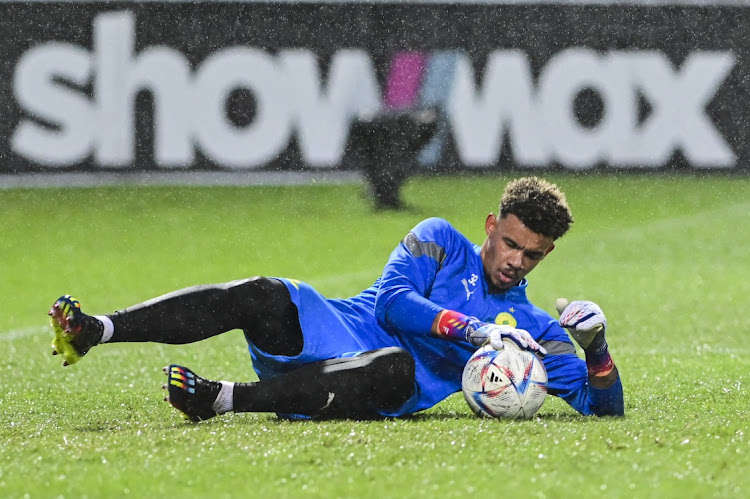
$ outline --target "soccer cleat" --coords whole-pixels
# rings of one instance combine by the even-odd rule
[[[75,364],[94,346],[98,344],[103,334],[103,324],[94,317],[84,314],[81,310],[80,303],[70,295],[64,295],[56,300],[48,313],[55,335],[51,346],[53,355],[62,355],[64,359],[64,366]]]
[[[221,383],[205,379],[197,375],[188,368],[176,365],[171,365],[162,369],[168,377],[167,383],[162,388],[166,390],[168,394],[165,400],[178,410],[182,412],[185,418],[193,422],[197,422],[211,418],[218,414],[213,406],[222,387]]]

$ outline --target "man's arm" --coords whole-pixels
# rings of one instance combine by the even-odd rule
[[[489,342],[498,350],[504,348],[503,339],[508,338],[515,342],[520,348],[546,354],[545,349],[539,345],[527,331],[520,329],[483,322],[459,312],[441,308],[415,291],[402,292],[391,301],[386,313],[386,318],[389,325],[395,329],[408,332],[426,334],[418,324],[424,324],[426,319],[435,317],[426,322],[432,322],[428,332],[433,336],[452,341],[466,341],[477,347]]]
[[[456,243],[458,233],[446,222],[440,219],[429,219],[415,226],[391,254],[381,277],[375,305],[375,313],[379,323],[388,329],[398,331],[403,334],[430,335],[451,340],[467,341],[478,347],[489,340],[498,349],[503,348],[502,338],[508,337],[522,348],[545,353],[527,331],[483,322],[432,302],[428,297],[438,274],[454,251],[460,251],[460,243]]]
[[[409,232],[391,254],[381,276],[375,304],[375,314],[380,324],[388,329],[397,330],[403,333],[419,335],[428,335],[435,318],[443,308],[430,301],[427,297],[435,282],[436,277],[451,250],[452,232],[447,222],[430,219],[422,222]]]
[[[578,301],[570,302],[566,299],[560,297],[555,305],[560,315],[559,323],[581,347],[584,351],[588,377],[589,391],[588,395],[590,404],[595,414],[600,415],[613,415],[620,416],[624,415],[624,401],[622,387],[618,371],[610,355],[605,336],[607,321],[600,307],[591,301]]]

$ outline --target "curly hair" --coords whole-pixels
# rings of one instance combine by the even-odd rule
[[[506,186],[500,202],[499,217],[505,217],[510,214],[515,215],[526,227],[535,232],[556,240],[567,232],[573,222],[573,217],[566,200],[565,196],[556,185],[537,177],[524,177],[509,182]]]

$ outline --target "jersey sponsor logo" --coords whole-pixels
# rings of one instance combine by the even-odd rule
[[[466,295],[466,300],[468,301],[473,293],[476,291],[476,284],[478,279],[477,275],[472,273],[470,278],[468,280],[465,278],[460,280],[465,287]],[[471,284],[472,289],[469,288]]]
[[[153,95],[153,160],[161,168],[185,168],[194,165],[200,155],[225,168],[257,169],[280,157],[294,140],[305,165],[328,168],[341,164],[353,122],[388,110],[435,105],[444,110],[445,122],[419,156],[421,164],[440,162],[445,144],[452,140],[460,162],[469,168],[497,165],[507,136],[515,163],[521,166],[544,166],[556,163],[578,171],[603,163],[617,167],[655,168],[665,165],[678,150],[692,166],[726,168],[735,167],[737,156],[705,110],[737,63],[733,51],[691,51],[676,65],[663,51],[634,49],[601,51],[575,45],[552,54],[537,73],[528,54],[516,49],[495,49],[478,66],[464,50],[394,52],[386,68],[376,68],[372,56],[365,49],[347,48],[334,52],[323,75],[318,55],[305,47],[274,50],[251,46],[223,46],[195,63],[178,50],[163,44],[138,48],[134,13],[124,10],[98,14],[93,23],[92,48],[58,40],[30,47],[17,62],[13,82],[14,97],[24,115],[11,136],[11,150],[22,158],[49,167],[66,167],[92,158],[96,165],[109,168],[130,168],[136,163],[135,96],[144,89]],[[249,123],[234,123],[226,113],[227,101],[236,90],[251,92],[257,110]],[[576,98],[585,90],[597,94],[605,110],[594,124],[582,124],[574,111]],[[648,116],[639,116],[643,99],[651,106]],[[387,75],[382,89],[376,75],[381,71]]]
[[[517,325],[517,321],[515,317],[509,312],[502,312],[497,315],[495,319],[495,323],[499,325],[507,325],[515,328]],[[513,309],[510,310],[513,311]]]

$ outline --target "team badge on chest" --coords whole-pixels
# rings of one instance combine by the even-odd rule
[[[507,325],[513,327],[517,327],[517,321],[515,317],[510,313],[515,311],[511,308],[509,312],[502,312],[497,315],[495,319],[495,323],[499,325]]]

